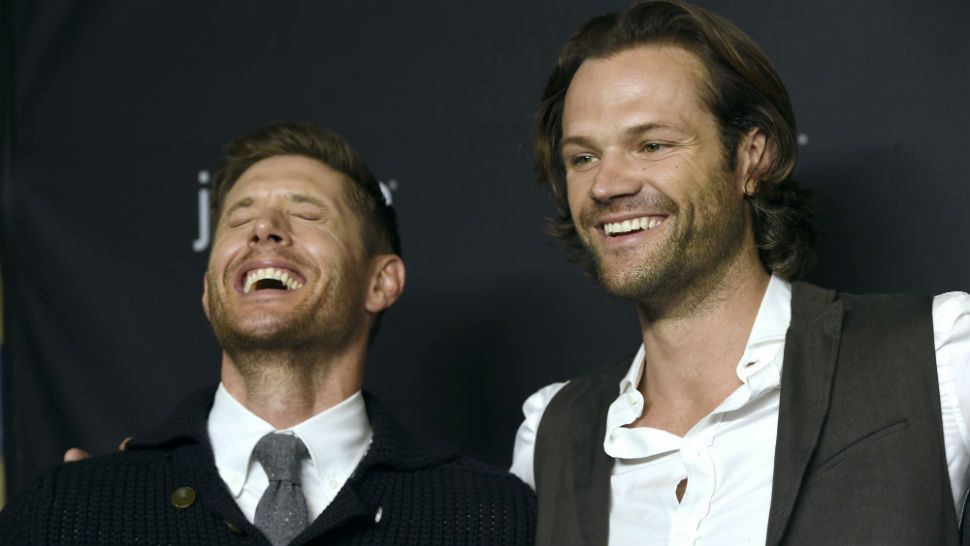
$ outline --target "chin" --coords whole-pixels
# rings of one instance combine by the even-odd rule
[[[663,271],[655,267],[641,265],[617,264],[608,268],[597,268],[598,280],[607,292],[616,297],[627,300],[636,301],[646,301],[651,299],[672,283],[670,281],[677,276],[668,271]]]

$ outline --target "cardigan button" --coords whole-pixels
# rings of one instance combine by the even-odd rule
[[[227,528],[233,533],[237,535],[242,535],[243,531],[233,522],[227,519],[224,522]]]
[[[197,495],[193,488],[187,486],[176,488],[176,490],[171,494],[171,502],[174,507],[178,509],[187,509],[196,501]]]

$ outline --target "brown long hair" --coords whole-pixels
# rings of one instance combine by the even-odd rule
[[[717,120],[727,167],[732,170],[736,167],[737,147],[742,137],[753,128],[758,128],[766,137],[766,156],[771,160],[756,173],[757,186],[747,198],[751,206],[754,232],[761,261],[765,269],[789,280],[801,277],[814,266],[814,231],[811,224],[813,213],[809,191],[802,188],[791,177],[796,161],[795,118],[786,88],[764,53],[748,36],[727,20],[702,8],[672,0],[656,0],[636,3],[622,12],[596,17],[585,24],[562,46],[556,66],[548,80],[537,111],[534,147],[537,181],[549,189],[558,215],[550,220],[548,232],[565,244],[570,259],[592,270],[592,259],[580,241],[572,221],[567,199],[565,170],[561,152],[563,102],[570,83],[578,68],[587,60],[606,58],[621,51],[650,44],[676,45],[694,54],[704,63],[708,76],[700,91],[703,101]]]

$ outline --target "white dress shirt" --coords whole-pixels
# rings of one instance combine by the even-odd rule
[[[289,429],[278,430],[243,406],[220,383],[206,424],[219,474],[246,518],[253,523],[257,505],[269,483],[262,465],[252,456],[255,445],[265,435],[274,432],[292,433],[301,439],[307,447],[310,457],[303,461],[301,473],[302,489],[307,502],[308,519],[311,523],[331,502],[362,459],[370,444],[373,434],[366,412],[365,404],[360,391],[334,406]]]
[[[603,450],[615,460],[611,477],[610,544],[722,546],[765,543],[770,504],[785,336],[791,317],[791,284],[772,276],[736,372],[742,384],[682,437],[651,427],[626,428],[643,414],[644,400],[638,389],[644,366],[644,350],[642,345],[618,387],[618,396],[608,410]],[[967,493],[967,473],[970,462],[970,442],[967,425],[970,420],[970,294],[953,292],[935,297],[932,311],[946,455],[957,515]],[[522,408],[526,417],[517,434],[511,471],[534,487],[533,458],[536,432],[547,404],[566,383],[554,383],[531,395]],[[674,489],[685,478],[689,480],[682,502],[677,501]]]

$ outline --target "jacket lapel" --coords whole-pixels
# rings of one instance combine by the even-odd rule
[[[178,485],[187,485],[196,489],[199,501],[210,511],[223,518],[229,528],[235,527],[250,536],[262,536],[260,531],[248,521],[231,495],[227,487],[218,474],[215,465],[211,449],[207,444],[186,445],[173,451],[171,456],[174,464],[178,465],[189,479],[187,483]]]
[[[772,491],[766,545],[773,546],[780,544],[799,493],[807,466],[818,442],[821,429],[827,413],[839,348],[843,315],[842,301],[835,299],[834,291],[821,289],[804,283],[794,283],[792,299],[792,321],[786,337]]]
[[[216,388],[208,387],[193,393],[182,401],[174,413],[158,428],[146,435],[137,437],[127,444],[125,450],[160,449],[167,451],[174,467],[178,469],[176,487],[188,486],[196,490],[198,502],[225,520],[230,528],[234,527],[250,535],[261,536],[260,532],[245,518],[217,471],[208,437],[207,426],[208,415],[213,403]]]
[[[310,526],[293,541],[293,545],[306,544],[353,522],[375,522],[382,507],[380,498],[368,493],[376,488],[366,486],[370,480],[380,480],[383,472],[409,472],[435,465],[459,457],[458,451],[449,445],[422,437],[407,430],[393,417],[388,409],[373,395],[364,390],[363,395],[368,416],[373,432],[373,439],[367,452],[347,482],[331,503]]]
[[[369,506],[357,493],[353,485],[348,483],[338,494],[327,508],[292,542],[293,546],[310,543],[322,536],[356,520],[370,518],[373,522],[376,512],[376,507]]]

